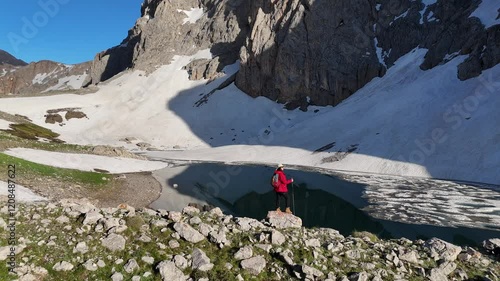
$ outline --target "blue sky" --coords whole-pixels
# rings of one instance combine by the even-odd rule
[[[45,59],[71,64],[92,60],[95,54],[110,47],[117,45],[126,37],[129,30],[140,15],[140,8],[143,0],[0,0],[0,48],[27,62],[37,61]]]

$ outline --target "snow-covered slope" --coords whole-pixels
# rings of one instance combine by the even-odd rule
[[[480,19],[481,21],[485,26],[485,28],[488,28],[494,25],[499,24],[500,24],[500,2],[497,0],[482,0],[480,5],[479,6],[471,15],[471,17],[476,17]]]
[[[149,143],[156,148],[174,150],[148,153],[151,157],[237,162],[286,163],[349,171],[454,179],[500,184],[500,153],[497,148],[500,137],[499,86],[500,65],[488,70],[477,78],[461,81],[457,77],[457,66],[465,57],[457,57],[445,64],[423,72],[419,67],[427,51],[423,49],[417,49],[398,60],[384,77],[375,79],[354,95],[336,107],[309,108],[308,112],[282,110],[282,106],[265,98],[252,99],[240,91],[232,84],[210,95],[210,92],[237,70],[237,64],[225,69],[226,76],[207,84],[207,81],[190,81],[183,67],[192,59],[211,57],[207,50],[192,57],[176,57],[170,65],[161,67],[149,76],[137,71],[125,73],[100,88],[97,93],[83,96],[73,95],[2,100],[0,110],[12,113],[22,113],[41,125],[60,133],[63,140],[76,143],[127,145],[119,140],[128,136]],[[44,124],[46,110],[69,107],[79,107],[89,118],[66,120],[63,126]]]

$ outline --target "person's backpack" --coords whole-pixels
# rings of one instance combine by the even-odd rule
[[[279,184],[279,176],[276,172],[272,177],[271,180],[271,184],[274,188],[278,188]]]

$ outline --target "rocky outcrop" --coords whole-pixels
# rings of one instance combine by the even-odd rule
[[[181,213],[162,210],[123,208],[96,208],[90,201],[71,199],[55,204],[46,202],[34,205],[19,205],[17,220],[23,227],[18,229],[16,234],[20,244],[16,250],[16,258],[23,262],[15,269],[20,280],[34,280],[38,277],[50,280],[66,280],[68,276],[87,275],[90,280],[100,280],[104,277],[113,280],[248,280],[254,276],[259,280],[466,280],[472,279],[497,280],[500,273],[500,263],[487,252],[469,247],[462,248],[435,238],[426,241],[402,239],[380,240],[367,232],[345,237],[334,229],[320,228],[309,229],[292,225],[277,230],[269,221],[235,217],[223,214],[217,207],[209,211],[197,211],[190,206]],[[211,239],[193,240],[193,236],[211,237],[213,232],[225,237],[224,248],[220,241]],[[486,250],[497,248],[497,239],[491,239],[484,242]],[[0,205],[0,217],[5,220],[9,215],[8,206]],[[6,259],[11,247],[0,247],[0,258]],[[103,216],[98,220],[87,223],[83,223],[83,218]],[[128,230],[119,235],[114,232],[121,226]],[[6,229],[0,227],[0,234],[6,234]],[[282,216],[275,219],[289,220]]]
[[[13,68],[2,73],[2,66],[0,66],[0,95],[12,94],[16,95],[31,94],[37,94],[50,91],[65,90],[79,89],[85,85],[85,80],[90,70],[90,63],[85,63],[74,65],[66,65],[51,61],[44,60],[44,61],[35,62],[25,66]]]
[[[207,65],[203,65],[204,70],[195,69],[196,78],[212,76],[224,66],[237,60],[240,47],[244,44],[249,27],[246,18],[249,12],[249,1],[233,0],[192,0],[174,1],[144,0],[141,11],[141,17],[136,22],[135,26],[130,30],[127,38],[118,46],[97,54],[92,64],[91,82],[95,84],[108,79],[122,71],[131,67],[149,72],[162,65],[169,64],[174,55],[191,55],[203,49],[209,49],[217,60],[212,60],[207,71]],[[207,72],[205,75],[198,76],[198,71]],[[201,11],[198,16],[194,15],[188,16],[197,13]]]

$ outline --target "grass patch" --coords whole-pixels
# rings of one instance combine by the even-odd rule
[[[8,132],[0,130],[0,150],[4,149],[21,147],[26,148],[36,149],[49,151],[64,152],[76,152],[74,153],[90,152],[92,148],[91,146],[87,146],[71,144],[55,142],[41,142],[36,140],[28,139],[24,139],[20,137],[10,134]]]
[[[44,138],[56,143],[60,143],[63,141],[57,139],[60,135],[50,130],[34,124],[32,123],[22,123],[18,124],[10,124],[10,130],[3,130],[10,134],[24,139],[35,140],[39,138]]]
[[[32,175],[45,177],[56,178],[65,181],[88,185],[101,187],[106,185],[110,182],[111,178],[109,175],[95,172],[88,172],[76,170],[59,168],[35,163],[1,153],[0,154],[0,179],[7,176],[7,169],[8,165],[15,165],[17,179]]]

